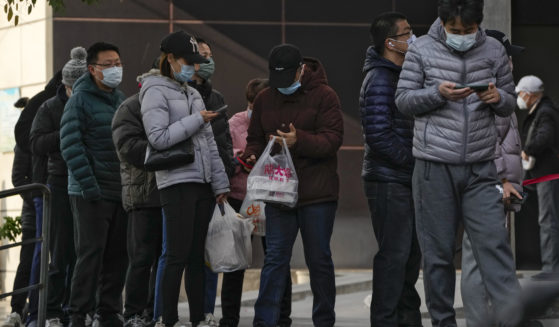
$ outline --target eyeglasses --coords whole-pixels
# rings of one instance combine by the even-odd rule
[[[103,68],[103,69],[107,68],[116,67],[121,67],[123,66],[121,62],[116,62],[114,63],[106,63],[102,64],[94,63],[91,65],[99,66]]]
[[[407,36],[411,37],[413,34],[413,30],[409,30],[411,31],[405,33],[394,35],[389,36],[386,38],[394,38],[403,36]]]

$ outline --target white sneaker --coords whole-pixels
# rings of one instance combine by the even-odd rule
[[[45,327],[64,327],[62,323],[59,318],[53,318],[46,321]]]
[[[161,316],[156,322],[154,326],[155,327],[165,327],[165,326],[162,321],[162,320]]]
[[[8,314],[6,321],[0,326],[3,327],[21,327],[22,325],[21,317],[20,316],[17,312],[14,312],[9,315]]]
[[[201,327],[205,327],[205,325],[209,326],[210,327],[218,327],[219,325],[218,321],[212,313],[206,313],[205,317],[205,321],[200,323],[198,326]]]

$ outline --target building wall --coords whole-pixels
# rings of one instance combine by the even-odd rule
[[[52,15],[50,7],[46,6],[46,1],[38,1],[30,16],[25,13],[20,18],[19,26],[15,27],[4,18],[0,19],[0,92],[16,88],[18,96],[31,97],[43,89],[45,84],[52,75]],[[0,292],[11,291],[19,258],[19,247],[0,252]],[[9,140],[2,138],[0,157],[0,189],[5,190],[13,187],[11,180],[14,141],[13,137]],[[11,105],[11,100],[4,100],[0,106],[0,117],[10,119],[9,126],[4,125],[5,121],[0,122],[2,129],[0,133],[13,136],[13,126],[19,114]],[[20,215],[22,202],[19,196],[0,199],[0,222],[6,216],[16,217]],[[3,244],[8,243],[4,239]]]

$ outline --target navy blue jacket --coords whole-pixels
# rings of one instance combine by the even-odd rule
[[[365,152],[363,165],[362,176],[365,181],[390,182],[411,185],[411,179],[414,162],[412,151],[413,129],[413,117],[406,116],[396,109],[395,94],[401,67],[382,57],[371,46],[367,50],[365,62],[363,70],[366,74],[360,93],[360,113],[365,143]]]

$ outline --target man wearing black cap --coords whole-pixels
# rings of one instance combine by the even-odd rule
[[[270,86],[259,93],[255,100],[244,157],[248,162],[253,163],[260,156],[271,136],[279,136],[278,144],[284,138],[291,153],[299,182],[297,205],[293,209],[272,204],[266,206],[267,231],[266,240],[267,252],[261,278],[259,295],[255,307],[254,326],[277,326],[280,313],[280,302],[286,285],[292,248],[299,229],[302,237],[306,262],[310,272],[311,288],[314,296],[312,320],[315,326],[333,326],[335,322],[335,290],[334,269],[329,245],[337,206],[339,184],[337,170],[337,152],[342,143],[343,135],[343,119],[338,96],[328,85],[325,70],[317,59],[302,57],[298,48],[287,43],[273,47],[269,57]]]

